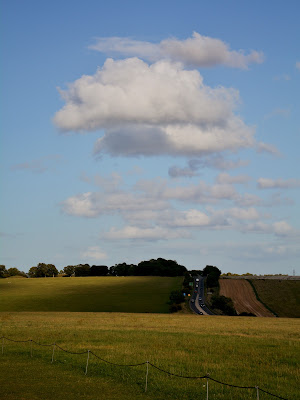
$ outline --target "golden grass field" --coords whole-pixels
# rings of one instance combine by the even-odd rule
[[[40,343],[47,344],[56,343],[63,348],[73,351],[91,350],[100,357],[114,363],[129,364],[148,361],[172,373],[193,376],[201,376],[207,374],[218,380],[240,386],[257,386],[286,399],[297,399],[299,385],[300,319],[205,316],[182,314],[93,313],[61,312],[0,312],[0,335],[17,340],[33,339]],[[206,399],[206,380],[195,380],[172,377],[150,367],[149,372],[147,393],[145,393],[145,366],[126,368],[109,365],[91,357],[89,363],[88,376],[84,375],[86,363],[86,355],[73,355],[55,350],[55,361],[51,365],[52,347],[33,346],[33,358],[30,357],[30,344],[5,341],[4,352],[0,359],[0,374],[2,398],[7,400],[18,399],[28,400],[39,399],[160,399]],[[209,399],[257,399],[255,390],[231,388],[209,381]],[[260,393],[260,400],[274,398],[264,393]]]

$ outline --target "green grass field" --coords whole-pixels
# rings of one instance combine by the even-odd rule
[[[172,290],[181,289],[183,277],[87,277],[65,278],[57,277],[59,278],[34,278],[30,279],[22,278],[14,278],[0,279],[0,290],[1,296],[0,307],[0,311],[61,311],[84,312],[134,312],[167,313],[169,308],[167,303],[169,299],[169,295]]]
[[[299,394],[299,344],[300,320],[280,318],[222,317],[201,317],[185,314],[74,313],[2,312],[0,316],[0,335],[17,340],[33,339],[42,344],[56,343],[64,349],[80,352],[90,350],[102,358],[114,363],[131,364],[147,361],[173,373],[191,376],[201,376],[207,374],[218,380],[240,386],[256,386],[289,400],[295,400]],[[145,365],[138,367],[119,367],[104,363],[92,356],[89,361],[88,376],[84,375],[86,364],[86,355],[73,355],[55,349],[55,361],[51,365],[52,347],[33,346],[33,358],[30,357],[30,343],[4,342],[4,354],[0,354],[0,397],[6,400],[61,399],[112,399],[170,399],[179,400],[206,399],[205,380],[196,380],[171,377],[149,366],[148,391],[144,393],[146,369]],[[257,399],[255,390],[231,388],[209,381],[209,399],[224,400]],[[268,395],[260,392],[260,400],[273,399]]]
[[[288,280],[266,279],[252,279],[251,282],[255,287],[261,301],[273,310],[280,317],[300,318],[300,280]]]

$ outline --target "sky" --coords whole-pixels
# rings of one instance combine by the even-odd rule
[[[291,0],[239,1],[192,0],[136,1],[54,0],[50,2],[12,0],[1,2],[1,60],[0,219],[0,264],[25,271],[41,262],[52,263],[60,270],[66,266],[82,263],[111,266],[124,261],[129,264],[160,257],[174,260],[190,269],[203,269],[207,264],[217,266],[222,272],[264,274],[300,274],[300,212],[299,207],[300,185],[299,163],[300,135],[300,2]]]

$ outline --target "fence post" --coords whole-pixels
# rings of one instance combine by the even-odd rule
[[[259,400],[259,387],[258,386],[254,387],[256,388],[257,394],[257,400]]]
[[[30,341],[31,346],[30,344],[30,351],[31,359],[33,355],[32,354],[32,338]]]
[[[148,377],[149,366],[149,362],[147,360],[146,365],[146,377],[145,388],[145,392],[147,392]]]
[[[85,375],[87,375],[88,368],[89,356],[89,352],[90,352],[88,349],[88,353],[86,367]]]
[[[54,342],[53,346],[52,359],[51,363],[53,363],[54,359],[54,353],[56,344]]]
[[[208,380],[209,374],[207,374],[206,381],[207,381],[206,384],[206,390],[207,388],[206,392],[207,394],[206,399],[208,400],[209,398],[208,384]]]
[[[2,337],[2,354],[4,354],[4,337]]]

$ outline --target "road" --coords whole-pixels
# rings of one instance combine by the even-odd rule
[[[204,278],[201,276],[196,276],[194,279],[194,287],[193,292],[191,296],[190,303],[190,307],[196,314],[203,315],[214,315],[208,308],[205,304],[204,287]]]

